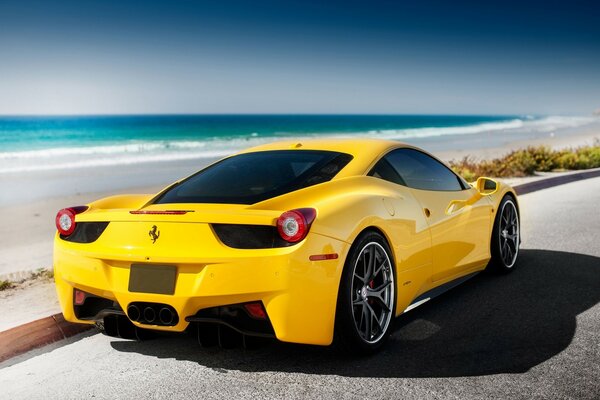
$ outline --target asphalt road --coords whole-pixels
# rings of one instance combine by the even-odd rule
[[[323,348],[272,343],[255,350],[200,348],[191,336],[172,336],[141,342],[127,341],[94,334],[80,336],[59,347],[47,348],[0,366],[0,399],[151,398],[392,398],[552,398],[597,399],[600,393],[600,204],[600,177],[521,196],[523,247],[515,272],[499,277],[482,274],[433,301],[399,318],[397,328],[385,352],[366,358],[351,358]]]

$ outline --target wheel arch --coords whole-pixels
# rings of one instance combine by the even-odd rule
[[[498,191],[493,195],[494,199],[495,209],[494,217],[499,207],[504,198],[508,196],[511,197],[517,209],[520,216],[520,210],[518,198],[516,191],[510,186],[504,183],[500,182],[500,187]]]
[[[346,263],[349,257],[354,249],[358,239],[364,234],[371,232],[376,233],[382,236],[389,248],[391,253],[390,255],[392,263],[392,267],[394,272],[394,276],[397,277],[398,276],[397,265],[397,257],[395,253],[395,249],[391,241],[389,236],[381,227],[374,225],[370,225],[365,227],[356,234],[352,239],[351,244],[343,262],[342,272],[339,277],[337,298],[339,299],[341,287],[341,280],[343,276],[343,271],[346,267]],[[399,288],[395,287],[396,291]],[[336,308],[336,314],[337,312],[337,306]]]
[[[519,215],[520,217],[520,208],[516,192],[511,188],[512,189],[506,191],[500,200],[500,202],[506,197],[511,197],[514,202],[515,206],[516,206],[517,212]]]
[[[392,242],[391,237],[387,233],[382,227],[375,224],[370,224],[365,226],[358,230],[356,234],[351,238],[350,243],[350,248],[346,255],[346,259],[350,254],[353,248],[359,237],[367,232],[372,232],[380,234],[386,242],[391,252],[392,260],[393,267],[396,273],[396,263],[398,258],[395,247]],[[346,261],[344,259],[344,264]]]

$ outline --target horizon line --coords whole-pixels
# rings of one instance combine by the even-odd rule
[[[297,113],[291,112],[255,113],[234,112],[212,113],[168,113],[102,113],[60,114],[40,114],[36,113],[0,114],[0,118],[41,117],[41,118],[98,117],[144,117],[157,116],[172,117],[215,116],[440,116],[485,117],[533,117],[556,116],[594,116],[594,111],[587,114],[579,113],[557,113],[553,114],[531,113],[458,113],[354,113],[319,113],[301,112]]]

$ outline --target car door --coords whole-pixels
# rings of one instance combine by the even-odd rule
[[[385,156],[420,204],[428,222],[431,234],[433,272],[432,281],[449,280],[482,267],[489,259],[489,225],[491,221],[492,205],[489,199],[484,197],[475,202],[468,202],[476,196],[476,190],[466,183],[441,162],[421,151],[410,148],[399,148]],[[459,207],[454,205],[463,204]]]
[[[383,199],[384,205],[389,213],[393,216],[388,227],[391,235],[401,240],[394,240],[393,244],[398,250],[402,270],[411,270],[431,266],[432,262],[431,251],[431,236],[428,224],[425,217],[420,213],[421,207],[420,203],[413,195],[410,188],[406,187],[398,174],[385,157],[382,157],[371,170],[368,175],[387,181],[391,192],[396,195]]]

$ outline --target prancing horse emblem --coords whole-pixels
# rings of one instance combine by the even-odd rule
[[[152,241],[152,243],[155,243],[156,241],[160,236],[160,231],[156,230],[158,229],[156,225],[154,225],[149,232],[149,235]]]

